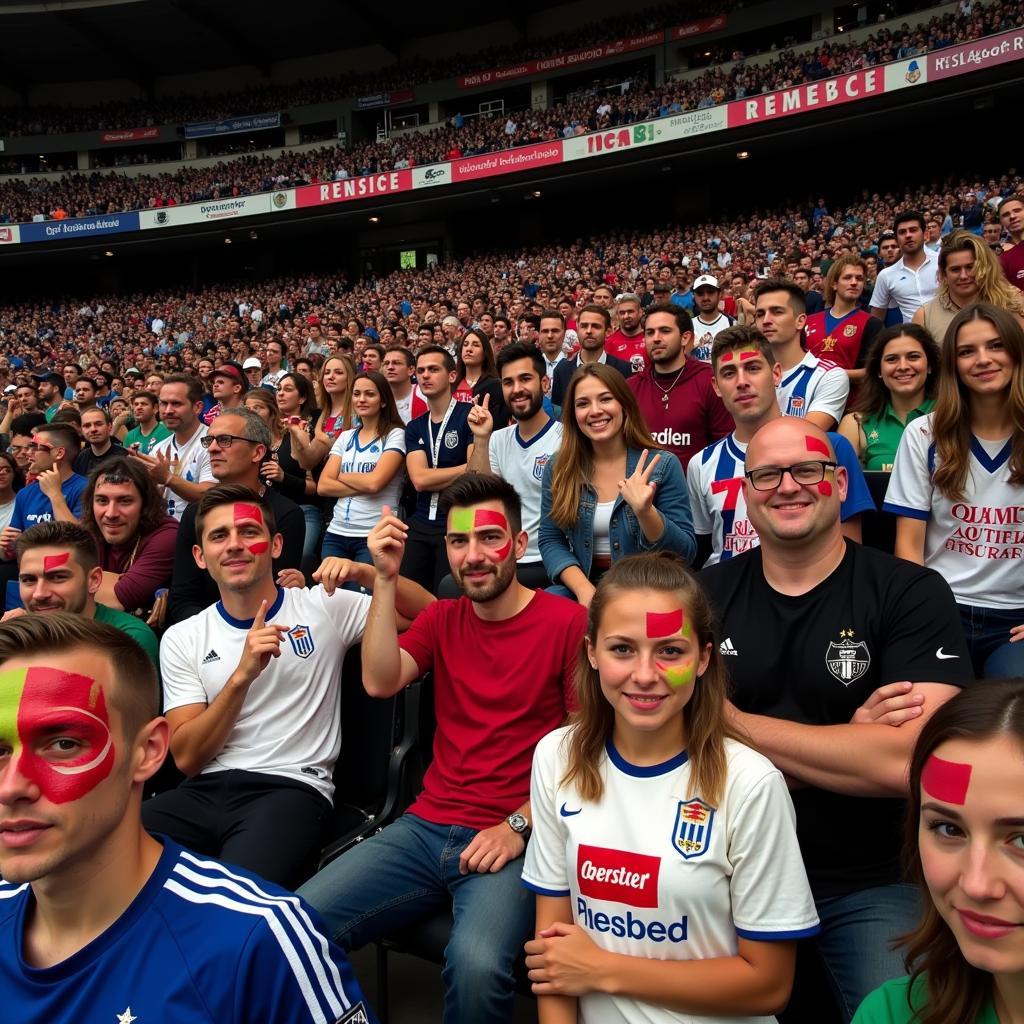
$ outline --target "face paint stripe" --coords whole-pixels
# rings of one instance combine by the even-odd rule
[[[747,350],[740,353],[740,361],[745,361],[756,357],[761,354],[760,349],[756,350]]]
[[[62,566],[68,562],[70,556],[68,551],[57,555],[44,556],[43,563],[44,572],[49,572]]]
[[[238,502],[233,505],[233,518],[236,523],[242,520],[253,520],[261,524],[263,523],[262,509],[259,506],[247,503]]]
[[[258,541],[247,545],[248,550],[255,555],[264,554],[269,548],[269,542],[265,541]]]
[[[660,663],[656,663],[657,668],[663,672],[669,685],[676,688],[692,684],[694,680],[694,668],[692,664],[687,666],[677,667],[666,666]]]
[[[503,562],[507,557],[512,548],[512,541],[510,540],[500,548],[496,549],[494,553],[497,557],[497,560]]]
[[[684,617],[682,608],[666,613],[657,613],[647,612],[646,617],[646,630],[648,638],[671,636],[682,630]]]
[[[26,670],[10,670],[0,672],[0,739],[17,746],[20,742],[17,727],[17,715],[25,682]]]
[[[458,508],[460,509],[453,509],[451,515],[452,531],[459,533],[470,533],[473,528],[473,517],[471,509]]]
[[[947,761],[932,755],[928,758],[921,775],[921,787],[931,796],[941,801],[962,806],[965,802],[972,771],[972,765]]]
[[[474,524],[475,528],[480,529],[489,526],[496,526],[504,529],[508,529],[508,523],[506,517],[501,513],[492,510],[484,509],[476,509],[474,519]]]
[[[827,444],[816,437],[809,435],[805,437],[805,445],[808,452],[822,454],[831,459],[831,453]]]

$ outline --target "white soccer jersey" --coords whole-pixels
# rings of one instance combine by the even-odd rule
[[[810,412],[823,412],[833,417],[837,423],[842,419],[849,394],[849,379],[845,371],[831,362],[819,359],[808,352],[797,366],[784,373],[777,390],[779,406],[784,415],[804,417]]]
[[[368,535],[379,520],[384,504],[394,508],[399,504],[405,472],[401,466],[394,477],[377,494],[353,495],[337,499],[328,532],[345,536],[361,537]],[[329,456],[339,456],[342,460],[339,469],[340,473],[372,473],[385,452],[398,452],[404,458],[406,450],[404,429],[394,428],[383,442],[377,436],[361,448],[359,444],[359,428],[354,428],[342,432],[330,450]]]
[[[1001,609],[1024,609],[1024,487],[1009,483],[1009,463],[1012,441],[985,441],[972,436],[969,469],[964,500],[951,503],[932,483],[936,454],[931,431],[933,413],[910,422],[902,435],[883,507],[886,512],[926,521],[924,564],[938,571],[948,582],[958,603]]]
[[[562,436],[562,424],[554,419],[549,419],[548,423],[528,441],[524,442],[520,437],[518,424],[495,431],[490,438],[488,451],[492,472],[502,477],[514,487],[522,502],[522,526],[529,534],[528,550],[520,561],[524,564],[541,562],[538,542],[541,504],[541,484],[544,468],[559,449]]]
[[[266,622],[290,627],[282,641],[280,657],[273,658],[250,686],[238,718],[221,751],[202,769],[203,773],[235,769],[284,776],[310,785],[331,801],[334,788],[331,776],[341,743],[340,702],[341,667],[347,650],[362,638],[370,601],[369,597],[340,589],[330,596],[320,587],[279,589],[277,599],[266,614]],[[238,665],[252,621],[232,618],[219,601],[198,614],[168,628],[160,649],[165,711],[188,705],[213,703]]]
[[[196,432],[185,444],[179,446],[176,438],[173,434],[153,446],[148,453],[155,458],[159,452],[169,457],[172,465],[172,474],[190,482],[217,482],[212,470],[207,450],[202,447],[201,440],[208,432],[208,428],[200,422]],[[180,521],[189,502],[167,487],[163,487],[163,495],[167,503],[167,514]]]
[[[794,809],[781,773],[763,756],[736,741],[726,740],[728,773],[725,791],[717,806],[711,806],[694,791],[686,752],[658,766],[638,767],[626,762],[610,743],[599,765],[605,789],[599,804],[583,801],[573,785],[561,785],[566,763],[565,739],[571,726],[547,734],[536,747],[531,784],[531,805],[534,827],[523,870],[524,884],[540,895],[570,898],[574,920],[600,948],[627,955],[666,960],[693,960],[737,955],[739,937],[759,941],[788,941],[816,934],[819,925],[796,837]],[[585,1024],[700,1024],[769,1021],[769,1017],[731,1017],[685,1014],[631,999],[592,993],[580,998],[580,1017]]]
[[[693,358],[711,364],[711,352],[713,341],[718,334],[733,324],[734,320],[725,313],[720,312],[714,321],[710,324],[706,323],[698,316],[693,319],[694,347],[690,354]]]

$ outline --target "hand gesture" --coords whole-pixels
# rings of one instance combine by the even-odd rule
[[[56,466],[42,472],[37,478],[37,481],[43,494],[52,502],[61,496],[62,481],[60,471]]]
[[[0,533],[0,549],[7,560],[13,559],[15,554],[15,543],[22,530],[9,526],[3,529]]]
[[[477,396],[473,401],[473,405],[468,416],[468,422],[474,437],[481,440],[489,438],[494,428],[493,417],[489,409],[490,395],[486,394],[481,397]]]
[[[329,556],[324,559],[318,569],[313,572],[312,579],[320,584],[328,595],[332,595],[338,587],[351,580],[354,567],[353,561],[347,558]]]
[[[367,538],[367,544],[378,574],[386,579],[392,579],[398,576],[404,553],[408,526],[393,514],[390,506],[384,505],[381,518],[371,531]]]
[[[301,570],[294,568],[284,568],[278,573],[277,580],[277,584],[283,588],[303,588],[306,584],[305,578]]]
[[[851,719],[851,724],[885,724],[896,727],[921,715],[925,696],[914,690],[911,681],[901,681],[879,687],[871,694],[862,706],[857,709]]]
[[[525,849],[525,841],[522,835],[514,831],[508,823],[504,821],[498,825],[479,831],[461,854],[459,860],[459,874],[482,873],[496,873],[510,861],[522,855]]]
[[[138,462],[144,466],[153,481],[160,486],[165,486],[171,477],[171,463],[168,455],[160,450],[151,455],[131,451],[129,458]]]
[[[259,472],[263,479],[267,481],[278,482],[283,480],[285,475],[280,463],[272,460],[267,460],[261,466]]]
[[[540,931],[537,937],[525,944],[526,964],[534,995],[552,995],[579,996],[594,990],[595,980],[601,969],[601,962],[606,955],[578,925],[562,922],[556,922],[549,927]]]
[[[288,631],[289,626],[274,624],[267,625],[265,619],[267,608],[267,601],[263,600],[247,635],[244,648],[236,672],[246,684],[251,684],[269,663],[271,658],[280,656],[282,636]]]
[[[619,491],[623,499],[638,514],[646,511],[652,507],[656,488],[656,484],[650,482],[651,473],[661,458],[660,452],[647,463],[648,449],[643,449],[633,474],[624,480],[620,480],[618,484]]]

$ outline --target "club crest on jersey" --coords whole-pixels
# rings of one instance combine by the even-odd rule
[[[458,432],[454,430],[450,430],[445,433],[444,442],[446,449],[453,450],[457,448],[459,443],[459,436]]]
[[[550,458],[549,452],[536,457],[534,461],[532,473],[533,478],[539,481],[542,480],[544,470]]]
[[[847,324],[843,329],[843,333],[845,337],[850,338],[854,337],[857,332],[857,326],[854,324]]]
[[[803,409],[805,402],[804,398],[801,396],[794,396],[790,398],[789,405],[791,410],[793,410],[794,414],[799,414],[799,411]]]
[[[294,653],[300,658],[305,659],[311,656],[315,649],[314,641],[309,627],[304,625],[296,625],[289,630],[287,635]]]
[[[704,854],[710,845],[715,809],[699,798],[691,798],[685,801],[679,801],[673,831],[672,844],[676,851],[685,859],[692,859]]]
[[[846,686],[866,673],[871,665],[871,655],[864,641],[853,643],[854,630],[850,629],[841,629],[840,634],[840,643],[830,642],[826,654],[826,666],[833,677]]]

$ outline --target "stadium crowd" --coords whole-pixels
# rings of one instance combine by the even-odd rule
[[[96,215],[225,198],[415,166],[574,136],[603,128],[651,120],[850,71],[964,41],[1024,24],[1024,3],[1019,2],[969,4],[920,26],[879,30],[863,42],[843,43],[827,42],[802,52],[785,51],[767,64],[710,69],[694,79],[679,79],[657,86],[640,80],[611,78],[583,94],[569,97],[544,110],[532,109],[471,118],[457,116],[429,130],[405,133],[380,141],[360,143],[351,148],[325,146],[312,151],[261,156],[250,154],[202,167],[182,167],[172,173],[130,176],[106,171],[67,174],[60,178],[13,178],[0,183],[0,222],[22,222]]]
[[[868,194],[649,233],[625,232],[349,283],[341,275],[280,278],[262,285],[1,305],[0,578],[7,583],[0,661],[0,932],[25,938],[24,953],[0,953],[0,994],[19,1020],[86,1019],[85,1010],[135,992],[120,1019],[234,1019],[372,1021],[343,953],[453,907],[443,971],[446,1024],[508,1021],[522,956],[543,1023],[705,1019],[876,1022],[1012,1021],[1022,1013],[1020,794],[1024,785],[1024,183],[1015,169],[886,195]],[[343,739],[361,724],[341,721],[341,662],[358,642],[366,693],[387,699],[432,672],[436,737],[421,792],[385,829],[319,866]],[[795,951],[802,940],[821,960],[834,1007],[826,1011]],[[232,984],[194,984],[204,958],[231,964]],[[184,778],[141,800],[168,751]],[[905,812],[913,882],[900,872]],[[910,933],[908,963],[890,941]],[[880,540],[879,513],[896,537]]]

